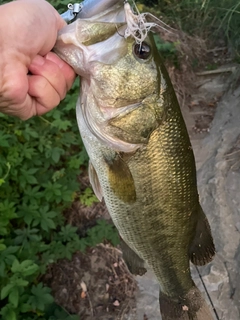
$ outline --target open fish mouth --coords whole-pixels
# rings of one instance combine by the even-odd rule
[[[77,16],[77,20],[60,31],[57,42],[54,48],[54,51],[71,65],[73,65],[66,56],[67,56],[66,52],[62,53],[65,44],[67,46],[67,50],[70,51],[69,44],[76,46],[84,50],[84,46],[89,48],[87,52],[85,49],[85,64],[88,57],[102,62],[112,64],[119,56],[114,59],[115,54],[121,52],[119,39],[112,38],[114,33],[123,38],[123,41],[130,37],[141,45],[148,35],[149,31],[157,27],[159,25],[155,22],[147,22],[147,16],[152,16],[147,13],[140,14],[136,8],[136,12],[135,14],[127,1],[111,0],[106,1],[102,0],[98,1],[94,0],[84,0],[82,9]],[[81,75],[76,69],[76,63],[73,67],[77,73]],[[77,57],[78,62],[81,61],[80,56]],[[102,43],[108,39],[109,43]],[[111,53],[107,52],[110,47]],[[98,46],[100,42],[102,46]],[[72,54],[68,52],[68,56]],[[72,55],[70,60],[73,60]]]

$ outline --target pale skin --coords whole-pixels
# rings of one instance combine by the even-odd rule
[[[26,120],[34,116],[42,115],[56,107],[65,96],[68,90],[70,89],[75,78],[75,74],[72,68],[51,51],[56,41],[58,31],[65,26],[65,23],[56,10],[45,0],[18,0],[0,6],[0,112]]]

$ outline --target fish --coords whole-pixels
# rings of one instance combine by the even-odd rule
[[[160,285],[159,301],[162,320],[209,320],[213,319],[210,309],[192,280],[190,269],[190,261],[196,265],[203,265],[213,260],[215,249],[209,223],[199,201],[197,186],[195,159],[186,126],[169,76],[154,42],[153,33],[156,27],[156,20],[153,24],[147,20],[147,15],[134,11],[127,1],[115,3],[101,11],[95,10],[94,15],[78,19],[61,30],[53,50],[72,67],[81,79],[80,95],[77,105],[77,120],[81,136],[89,157],[89,177],[94,191],[100,202],[103,198],[113,221],[118,230],[125,248],[131,252],[125,255],[129,268],[136,272],[148,266],[153,270]]]

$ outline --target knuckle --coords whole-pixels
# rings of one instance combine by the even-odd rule
[[[22,104],[26,98],[27,90],[27,84],[24,84],[23,81],[19,81],[18,79],[12,79],[8,81],[7,81],[5,85],[3,85],[2,91],[2,96],[3,96],[5,101],[8,102],[10,102],[12,104]]]

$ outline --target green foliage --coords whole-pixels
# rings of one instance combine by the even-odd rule
[[[76,198],[79,187],[76,177],[81,172],[80,167],[86,165],[87,157],[80,138],[75,118],[75,105],[78,92],[76,83],[69,95],[59,107],[43,117],[37,118],[24,122],[17,119],[1,115],[0,132],[0,234],[2,238],[0,242],[0,267],[1,315],[3,319],[21,319],[32,318],[36,315],[44,317],[45,310],[48,305],[53,303],[53,299],[50,293],[50,289],[44,286],[38,279],[46,270],[48,264],[56,261],[61,258],[71,258],[72,254],[80,248],[85,248],[90,242],[80,244],[81,240],[76,234],[76,229],[71,226],[65,226],[63,217],[60,213]]]
[[[183,1],[175,0],[140,0],[138,1],[144,4],[157,16],[163,17],[164,22],[172,24],[172,23],[177,24],[179,28],[192,35],[200,35],[200,36],[214,41],[220,39],[225,40],[236,52],[239,56],[240,50],[239,30],[240,28],[240,0],[181,0]]]
[[[62,104],[56,109],[50,112],[43,117],[33,119],[23,122],[17,119],[1,115],[0,135],[0,234],[2,238],[0,242],[0,286],[2,305],[0,314],[5,320],[20,319],[78,319],[68,315],[64,311],[56,308],[49,288],[43,286],[39,280],[46,271],[48,264],[64,258],[71,259],[73,253],[79,250],[84,251],[88,246],[92,246],[107,239],[114,244],[118,243],[117,233],[113,226],[104,221],[98,222],[96,226],[90,230],[85,238],[79,238],[76,227],[66,225],[61,212],[77,198],[85,205],[90,205],[97,200],[89,187],[79,197],[79,186],[76,177],[86,165],[88,158],[82,144],[75,119],[75,105],[78,92],[76,83]]]
[[[102,219],[101,219],[97,221],[97,225],[94,227],[88,230],[88,238],[91,244],[95,245],[101,242],[102,242],[103,239],[107,239],[115,246],[120,243],[119,238],[119,236],[115,229],[115,227],[107,222],[106,220]]]
[[[160,38],[158,34],[154,34],[154,40],[157,48],[164,60],[165,59],[171,60],[176,67],[179,67],[179,63],[177,54],[177,50],[176,47],[177,43],[172,43],[165,41],[164,40]]]
[[[54,303],[50,288],[46,287],[41,281],[41,277],[46,272],[48,264],[56,262],[60,259],[71,259],[73,254],[78,250],[83,251],[88,247],[107,240],[115,244],[119,243],[116,229],[105,221],[99,221],[96,226],[89,230],[85,238],[80,238],[77,232],[77,228],[65,223],[62,213],[65,208],[69,207],[74,200],[80,200],[82,204],[89,206],[97,200],[90,188],[88,188],[80,194],[77,177],[86,166],[88,161],[88,157],[82,143],[77,126],[75,114],[75,106],[79,92],[77,81],[59,107],[43,116],[34,118],[24,122],[18,119],[0,114],[0,274],[0,318],[6,320],[36,320],[78,320],[78,316],[70,315]],[[66,11],[69,1],[53,0],[50,2],[60,11]]]
[[[91,206],[93,202],[98,202],[98,200],[96,196],[94,194],[92,190],[93,189],[87,188],[86,188],[82,194],[80,196],[80,201],[83,205],[87,206]]]
[[[56,109],[42,117],[23,122],[17,119],[1,115],[0,134],[0,183],[0,234],[2,238],[0,242],[0,285],[2,305],[1,314],[4,319],[35,319],[36,314],[41,319],[76,319],[60,309],[56,313],[56,306],[48,309],[49,305],[53,305],[53,300],[49,288],[43,286],[39,279],[46,271],[47,265],[63,258],[71,259],[73,253],[79,250],[84,251],[88,246],[92,246],[107,239],[114,244],[118,244],[118,237],[115,229],[105,221],[99,222],[89,232],[85,238],[79,238],[76,227],[65,225],[63,217],[61,213],[73,200],[78,198],[79,188],[76,177],[86,165],[88,159],[80,138],[75,118],[75,103],[78,92],[76,83],[70,93],[62,104]],[[90,205],[97,200],[91,189],[87,188],[79,197],[81,202],[85,205]],[[53,310],[51,315],[49,310]]]

